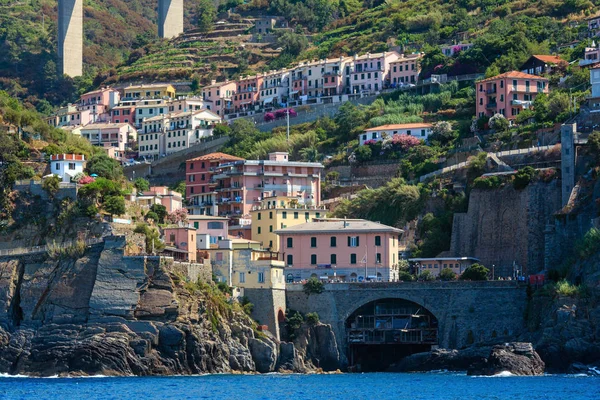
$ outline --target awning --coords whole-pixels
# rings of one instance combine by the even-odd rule
[[[293,91],[289,93],[289,95],[293,95],[298,93],[300,91]]]
[[[263,105],[264,104],[272,103],[274,98],[272,97],[268,98],[263,101]]]

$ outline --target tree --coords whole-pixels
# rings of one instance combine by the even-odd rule
[[[497,131],[505,131],[507,130],[509,126],[509,122],[508,121],[504,115],[498,113],[491,117],[488,122],[489,127]]]
[[[48,194],[51,199],[53,199],[58,191],[59,191],[61,179],[58,175],[52,175],[52,176],[45,178],[42,183],[42,187]]]
[[[313,294],[319,294],[323,292],[324,290],[324,284],[320,280],[315,277],[311,277],[305,284],[304,282],[303,289],[304,293],[308,295]]]
[[[117,161],[109,157],[105,153],[100,153],[93,156],[88,162],[86,168],[89,175],[95,174],[99,176],[107,179],[113,181],[117,181],[121,179],[123,175],[122,167]]]
[[[319,162],[322,156],[318,151],[319,150],[315,147],[307,147],[302,149],[299,153],[303,161],[312,162]]]
[[[216,19],[217,15],[217,11],[214,4],[213,0],[198,0],[197,9],[196,7],[197,15],[197,25],[199,29],[203,32],[208,32],[213,29],[213,24]]]
[[[434,124],[432,131],[433,133],[431,138],[439,141],[443,144],[447,143],[454,139],[456,136],[452,129],[452,125],[447,121],[441,121]]]
[[[513,185],[515,189],[520,190],[524,189],[531,182],[535,176],[536,172],[534,168],[530,166],[528,166],[518,170],[518,171],[514,178]]]
[[[340,141],[356,140],[357,136],[362,130],[365,124],[365,114],[363,110],[350,102],[344,102],[339,108],[334,118],[335,123],[338,125],[337,135]]]
[[[600,160],[600,131],[594,131],[589,135],[588,140],[588,144],[591,151],[595,156],[597,161]]]
[[[141,177],[135,178],[134,185],[138,191],[139,192],[144,192],[149,190],[150,186],[149,181]]]
[[[120,215],[125,214],[126,211],[124,197],[121,195],[109,195],[108,197],[107,195],[103,204],[104,209],[111,215]]]
[[[175,210],[167,215],[167,219],[169,223],[173,224],[186,223],[188,219],[188,212],[186,208],[182,208]]]
[[[168,215],[166,207],[161,204],[153,204],[150,208],[149,212],[155,213],[156,217],[155,221],[159,223],[164,223],[165,217]],[[147,214],[146,218],[149,218]]]
[[[428,270],[424,270],[426,271],[423,271],[419,274],[418,279],[424,281],[431,281],[435,280],[435,278],[432,273]]]
[[[354,153],[357,161],[360,162],[366,162],[371,160],[372,158],[372,152],[371,147],[367,145],[362,145],[364,146],[359,146]]]
[[[282,52],[290,55],[294,57],[298,56],[301,52],[307,48],[309,44],[308,40],[305,35],[296,33],[286,30],[279,34],[277,41],[277,46],[282,48]]]
[[[482,281],[488,280],[489,269],[480,264],[476,263],[469,267],[464,271],[460,277],[461,280]]]
[[[445,268],[440,272],[439,277],[442,281],[451,281],[456,280],[457,276],[457,275],[452,269],[448,268]]]
[[[163,242],[160,239],[160,234],[156,228],[152,228],[147,225],[142,223],[143,224],[138,224],[134,230],[135,233],[139,233],[145,235],[145,250],[147,254],[154,254],[155,252],[159,252],[163,250],[165,246]]]
[[[326,180],[330,182],[333,181],[338,181],[340,177],[340,173],[337,171],[331,171],[326,174]]]

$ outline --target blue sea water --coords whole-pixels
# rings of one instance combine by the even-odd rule
[[[600,399],[600,378],[580,375],[549,375],[537,377],[498,376],[494,377],[471,377],[463,374],[445,373],[411,374],[372,373],[367,374],[313,375],[214,375],[179,377],[131,377],[65,378],[20,378],[6,377],[0,378],[0,398],[9,400],[26,399],[52,400],[57,399],[107,400],[112,399],[156,400],[173,399],[222,399],[233,400],[274,399],[315,400],[337,399],[341,400],[364,399],[375,400],[398,399],[458,399],[462,400],[501,399],[525,399],[529,400],[546,399],[568,400],[583,399]]]

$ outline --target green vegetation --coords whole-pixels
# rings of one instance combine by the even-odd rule
[[[318,325],[320,320],[319,319],[319,315],[315,312],[310,312],[312,313],[307,313],[305,317],[308,325],[313,326]]]
[[[323,292],[324,290],[324,283],[322,282],[318,279],[314,277],[312,277],[304,283],[303,288],[304,293],[308,295],[308,296],[312,294],[319,294]]]
[[[600,251],[600,230],[596,228],[590,228],[580,240],[575,243],[575,251],[578,257],[583,260],[587,259],[591,257]]]
[[[59,177],[60,176],[54,175],[52,176],[47,178],[43,180],[42,184],[42,188],[47,192],[50,198],[52,200],[59,190],[61,181]]]
[[[431,281],[435,280],[435,276],[428,270],[424,270],[426,271],[422,271],[418,276],[418,280],[423,281]]]
[[[523,168],[518,171],[514,178],[513,184],[515,189],[520,190],[524,189],[537,175],[535,169],[529,166]]]
[[[141,223],[136,226],[134,230],[135,233],[139,233],[145,235],[145,250],[146,254],[154,254],[159,252],[163,250],[165,245],[160,239],[160,235],[158,230],[154,227],[151,227],[145,224]]]
[[[445,281],[452,281],[457,279],[457,275],[452,269],[448,268],[443,268],[445,269],[442,269],[439,275],[440,280]]]
[[[480,264],[475,263],[469,267],[464,271],[460,277],[461,280],[482,281],[488,280],[489,269]]]
[[[141,192],[148,191],[150,187],[150,185],[149,181],[143,178],[139,177],[135,179],[134,184],[134,185],[138,192]]]

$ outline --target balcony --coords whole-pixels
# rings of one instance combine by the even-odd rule
[[[495,103],[488,103],[486,106],[487,109],[496,109],[497,107],[497,103],[493,102]]]
[[[511,100],[511,105],[515,106],[519,106],[525,108],[529,108],[532,104],[533,102],[531,101],[519,100]]]
[[[486,92],[488,94],[493,94],[497,92],[497,88],[494,87],[494,88],[487,89]]]

